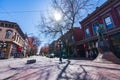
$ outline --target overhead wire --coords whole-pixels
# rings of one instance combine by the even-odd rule
[[[12,17],[12,19],[16,20],[10,13],[5,10],[7,9],[4,9],[4,8],[0,6],[0,7],[8,16]],[[1,13],[1,12],[0,11],[0,13]],[[3,14],[3,13],[2,12],[2,14]]]
[[[0,11],[0,14],[5,13],[41,13],[45,12],[45,10],[23,10],[25,11]],[[49,10],[46,10],[46,12],[47,11]]]

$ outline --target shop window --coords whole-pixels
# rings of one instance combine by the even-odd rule
[[[105,23],[106,27],[106,29],[108,29],[113,28],[113,24],[111,16],[108,16],[104,18]]]
[[[98,30],[98,26],[99,28],[98,23],[99,22],[97,22],[93,24],[93,30],[94,34],[97,34]]]
[[[7,39],[10,39],[11,33],[12,35],[12,30],[8,30],[7,29],[6,34],[5,38]]]
[[[86,28],[85,31],[85,35],[86,37],[90,37],[90,33],[89,28]]]

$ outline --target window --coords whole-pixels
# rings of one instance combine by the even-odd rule
[[[3,27],[4,25],[4,23],[1,23],[0,26]]]
[[[89,28],[86,28],[85,31],[85,35],[86,37],[90,37],[90,33]]]
[[[9,24],[9,27],[11,27],[11,24]]]
[[[12,38],[15,42],[16,39],[16,34],[17,36],[16,31],[14,35]]]
[[[98,24],[100,23],[97,22],[93,24],[93,28],[94,34],[97,34],[98,30],[98,26],[99,28]]]
[[[72,36],[72,42],[74,42],[74,36]]]
[[[18,41],[20,44],[21,37],[19,37],[19,41]]]
[[[10,39],[10,38],[12,31],[11,30],[7,30],[6,33],[5,39],[6,37],[6,39]]]
[[[17,42],[19,42],[19,35],[17,35]]]
[[[112,18],[109,16],[105,17],[104,20],[106,25],[106,29],[109,29],[113,27],[113,25]]]
[[[9,26],[7,25],[9,24],[5,24],[5,27]]]
[[[66,39],[66,43],[68,43],[68,39]]]

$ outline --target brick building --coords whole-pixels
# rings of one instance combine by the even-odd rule
[[[50,45],[49,43],[49,54],[53,53],[57,55],[55,56],[59,56],[57,54],[57,50],[58,44],[57,46],[57,41],[53,41]]]
[[[59,56],[59,40],[63,41],[62,42],[62,48],[63,46],[62,50],[66,49],[65,53],[66,52],[65,54],[64,52],[64,56],[68,55],[69,56],[77,56],[75,57],[80,56],[81,53],[80,50],[81,49],[77,43],[79,41],[83,39],[83,31],[84,30],[80,29],[80,27],[74,27],[73,33],[72,30],[70,30],[67,32],[57,40],[51,43],[50,46],[50,51],[55,51],[55,55]]]
[[[40,55],[45,56],[47,56],[48,58],[49,50],[49,46],[43,46],[40,50]]]
[[[35,42],[35,38],[33,37],[26,37],[27,41],[27,52],[26,53],[28,54],[25,54],[29,56],[36,55],[37,55],[38,47],[36,43]]]
[[[91,49],[96,48],[98,38],[97,36],[97,32],[98,28],[97,24],[102,24],[104,27],[106,31],[105,34],[105,38],[108,42],[110,45],[111,52],[112,50],[116,56],[120,58],[120,0],[107,0],[104,4],[99,7],[97,7],[95,11],[90,14],[84,19],[80,22],[81,25],[84,31],[84,38],[83,40],[78,42],[77,44],[82,45],[84,45],[85,49],[83,50],[93,50]],[[84,56],[86,55],[84,52]]]
[[[4,21],[0,20],[0,53],[1,51],[5,53],[5,57],[8,58],[12,55],[10,54],[12,54],[20,52],[24,53],[24,50],[26,46],[24,40],[25,38],[24,34],[17,23],[6,21]]]

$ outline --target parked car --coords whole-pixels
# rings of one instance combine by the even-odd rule
[[[49,56],[49,58],[54,58],[55,56],[55,54],[54,53],[50,53]]]

